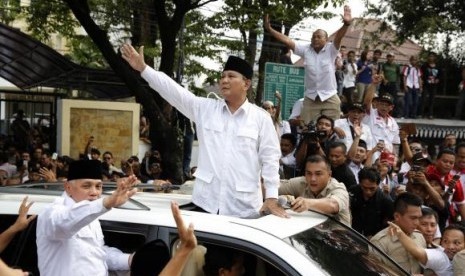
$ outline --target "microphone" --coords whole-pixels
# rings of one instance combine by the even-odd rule
[[[285,209],[287,209],[291,208],[290,201],[288,201],[288,199],[284,196],[279,196],[278,199],[278,205]]]
[[[278,202],[279,206],[284,207],[282,208],[287,209],[291,208],[291,202],[295,199],[294,196],[290,195],[282,195],[278,196]]]
[[[278,196],[277,202],[279,206],[285,209],[290,209],[291,207],[291,203],[294,199],[294,196],[288,195],[280,195],[282,196]],[[262,216],[269,215],[272,213],[268,211],[270,210],[264,210],[266,211],[262,211],[260,215]]]

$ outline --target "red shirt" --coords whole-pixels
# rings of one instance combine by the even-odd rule
[[[446,188],[448,187],[448,182],[452,179],[453,175],[449,172],[448,174],[444,175],[440,174],[435,165],[429,165],[426,170],[426,174],[433,174],[439,176],[439,177]],[[458,180],[455,186],[455,187],[452,199],[453,202],[459,205],[461,204],[465,204],[465,198],[461,182]]]

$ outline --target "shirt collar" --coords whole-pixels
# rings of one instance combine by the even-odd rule
[[[241,111],[242,109],[244,113],[247,114],[250,112],[251,105],[252,105],[248,100],[247,98],[246,98],[243,104],[236,110],[235,114],[236,114]],[[228,111],[230,113],[229,109],[224,99],[222,101],[223,109],[224,111]]]

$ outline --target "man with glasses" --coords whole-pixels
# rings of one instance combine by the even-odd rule
[[[104,170],[105,170],[111,175],[113,172],[122,173],[122,170],[116,167],[114,164],[113,156],[111,152],[107,151],[102,154],[103,158],[102,166]]]
[[[281,107],[280,109],[281,101],[281,95],[278,91],[275,94],[276,99],[276,103],[277,105],[275,106],[272,101],[265,101],[262,106],[270,115],[272,118],[277,134],[278,138],[280,138],[282,134],[291,133],[291,130],[289,122],[285,120],[282,120],[281,115]]]

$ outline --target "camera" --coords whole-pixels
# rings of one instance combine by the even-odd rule
[[[417,171],[421,171],[422,167],[418,165],[413,165],[412,167],[412,171],[419,172]]]
[[[316,126],[314,121],[310,121],[307,126],[306,130],[302,132],[303,138],[308,143],[316,143],[321,139],[325,138],[327,135],[326,131],[322,130],[318,130],[317,131]]]

